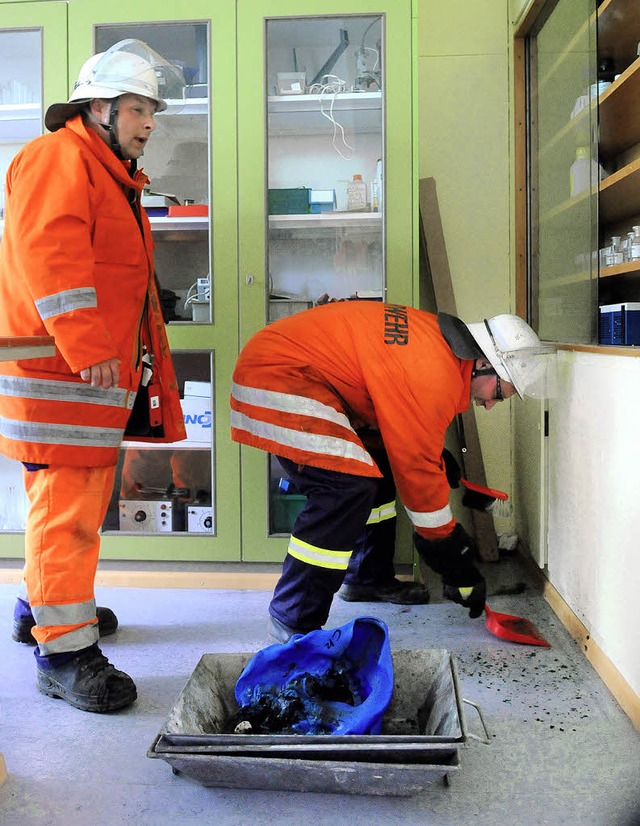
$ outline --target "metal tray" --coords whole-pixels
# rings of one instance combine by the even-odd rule
[[[253,653],[204,654],[175,703],[165,724],[148,751],[148,757],[164,759],[176,773],[182,773],[206,785],[239,788],[408,796],[419,792],[460,767],[458,750],[468,739],[454,658],[444,649],[393,651],[394,691],[392,701],[384,715],[381,735],[274,735],[224,734],[224,725],[237,709],[234,695],[235,683]]]

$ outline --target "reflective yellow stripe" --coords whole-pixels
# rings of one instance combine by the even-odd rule
[[[316,547],[310,544],[291,536],[288,548],[288,554],[301,561],[307,564],[322,568],[341,570],[347,570],[352,551],[335,551]]]
[[[453,515],[450,506],[448,505],[439,510],[430,512],[415,512],[406,508],[408,514],[411,521],[416,527],[435,528],[447,525],[453,519]]]
[[[396,517],[396,504],[394,499],[392,502],[382,505],[377,508],[372,509],[371,513],[367,521],[367,524],[375,524]]]

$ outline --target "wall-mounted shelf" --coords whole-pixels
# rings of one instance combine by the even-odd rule
[[[200,217],[151,217],[150,220],[152,230],[155,234],[171,232],[174,233],[198,231],[196,232],[206,232],[209,227],[209,217],[204,216]]]
[[[600,195],[599,200],[600,222],[606,225],[614,223],[639,214],[640,210],[640,158],[639,158],[611,175],[600,184]]]
[[[269,215],[269,229],[301,229],[305,228],[324,229],[339,229],[348,228],[371,229],[379,232],[382,219],[382,213],[331,212],[333,213],[290,215]]]
[[[600,137],[599,146],[601,155],[606,158],[617,154],[640,142],[640,119],[638,115],[640,108],[640,58],[637,58],[620,76],[615,82],[602,93],[599,99]]]
[[[42,111],[40,103],[24,103],[22,104],[0,104],[0,143],[16,143],[21,144],[38,136],[42,131]]]
[[[334,94],[332,93],[308,95],[268,96],[269,131],[273,135],[295,135],[330,131],[333,127],[327,116],[332,116],[343,126],[347,126],[355,132],[379,132],[382,127],[382,92],[346,92]]]

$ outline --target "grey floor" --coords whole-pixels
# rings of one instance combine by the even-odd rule
[[[269,592],[260,591],[171,590],[100,588],[97,601],[116,610],[122,627],[101,646],[112,662],[135,677],[140,697],[131,708],[113,715],[86,714],[35,691],[33,650],[9,640],[15,587],[0,584],[0,747],[10,776],[0,788],[0,823],[4,826],[82,826],[228,824],[402,824],[449,826],[542,826],[640,826],[640,737],[531,582],[516,558],[485,566],[493,609],[531,618],[553,645],[548,649],[509,644],[490,635],[481,620],[471,621],[460,607],[441,603],[417,607],[335,602],[328,625],[339,625],[357,616],[376,615],[389,625],[392,648],[446,648],[457,658],[463,696],[480,704],[490,730],[490,745],[471,740],[461,751],[461,766],[446,788],[440,779],[414,797],[362,796],[206,787],[183,775],[174,775],[167,762],[147,758],[146,752],[203,652],[252,652],[268,644],[264,631]],[[479,735],[483,732],[473,710],[468,710],[468,728]],[[518,582],[528,584],[521,595],[494,593],[514,589]]]

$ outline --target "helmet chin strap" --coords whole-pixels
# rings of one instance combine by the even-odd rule
[[[117,116],[119,107],[119,96],[110,101],[110,109],[108,122],[102,122],[92,113],[90,105],[86,108],[90,119],[107,131],[109,140],[109,145],[112,150],[118,159],[123,160],[127,160],[123,155],[117,134],[116,127]]]

